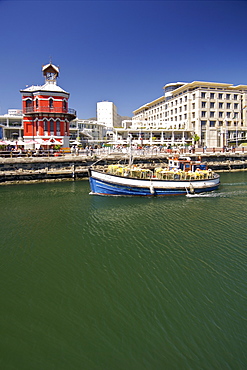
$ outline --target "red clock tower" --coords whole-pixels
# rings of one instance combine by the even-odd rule
[[[36,142],[42,145],[46,145],[59,144],[63,147],[69,147],[69,125],[70,121],[76,118],[76,110],[68,108],[68,102],[70,94],[57,85],[57,78],[59,74],[59,68],[51,63],[42,67],[42,71],[45,78],[45,84],[41,86],[31,86],[23,90],[20,90],[22,97],[24,136],[24,140]]]

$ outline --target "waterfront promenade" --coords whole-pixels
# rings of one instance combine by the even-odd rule
[[[0,151],[0,162],[2,158],[14,158],[37,157],[58,157],[62,156],[71,157],[79,156],[86,157],[90,157],[94,156],[100,157],[108,155],[127,155],[129,152],[128,148],[119,146],[115,146],[109,147],[82,149],[75,149],[71,148],[61,149],[60,151],[48,150],[36,151],[38,150],[29,150]],[[202,155],[202,154],[209,155],[214,155],[232,153],[242,154],[247,153],[247,147],[227,148],[198,148],[190,149],[188,147],[181,149],[179,148],[167,149],[163,147],[155,146],[148,146],[150,147],[136,148],[131,150],[132,155],[137,156],[158,156],[175,154],[184,155],[189,155],[193,154]]]
[[[37,155],[34,153],[8,153],[4,156],[0,154],[0,184],[6,184],[28,182],[53,181],[71,181],[88,178],[88,168],[97,161],[103,161],[104,164],[124,163],[128,163],[129,157],[129,153],[118,148],[105,148],[95,149],[91,151],[81,150],[77,152],[53,153],[47,152]],[[132,154],[135,163],[142,165],[147,163],[151,164],[163,162],[167,163],[167,160],[170,155],[184,155],[192,158],[196,158],[200,157],[201,161],[208,164],[211,169],[217,172],[247,171],[247,152],[241,148],[234,150],[227,150],[219,148],[204,151],[198,147],[195,151],[187,150],[180,151],[176,150],[169,151],[151,147],[147,149],[140,149],[132,150]]]

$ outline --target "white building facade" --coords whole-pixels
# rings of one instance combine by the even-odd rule
[[[23,138],[23,119],[22,110],[18,109],[9,109],[7,114],[1,115],[0,116],[0,139],[2,140],[15,141]]]
[[[164,86],[164,95],[153,101],[142,106],[134,111],[134,116],[132,120],[132,129],[153,132],[160,132],[159,138],[167,141],[166,138],[171,138],[171,144],[176,144],[176,141],[184,143],[195,140],[201,146],[213,147],[236,146],[247,141],[247,85],[243,85],[233,86],[232,84],[194,81],[190,83],[184,83],[180,82],[168,84]]]
[[[117,108],[113,102],[105,101],[101,101],[103,102],[97,102],[97,121],[105,123],[106,127],[109,128],[117,127],[118,125],[118,119]]]
[[[98,142],[103,140],[103,139],[106,135],[106,129],[105,124],[92,120],[85,120],[77,118],[70,122],[70,141],[77,140],[78,140],[83,144]]]

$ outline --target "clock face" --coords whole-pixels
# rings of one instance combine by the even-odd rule
[[[48,72],[46,76],[47,78],[47,80],[54,80],[55,78],[55,74],[51,72]]]

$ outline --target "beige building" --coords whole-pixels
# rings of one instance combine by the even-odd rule
[[[194,81],[190,83],[171,83],[164,86],[164,95],[153,101],[142,106],[134,111],[134,116],[132,120],[132,129],[146,133],[151,130],[154,137],[158,132],[159,139],[165,143],[177,144],[194,143],[194,139],[199,139],[197,145],[210,147],[235,146],[247,141],[247,85],[243,85],[233,86],[232,84]]]

